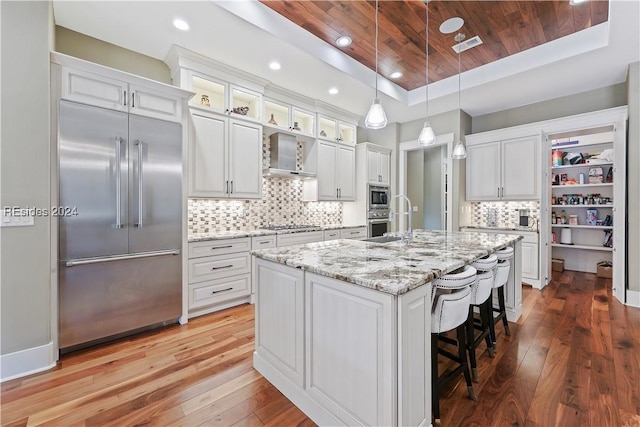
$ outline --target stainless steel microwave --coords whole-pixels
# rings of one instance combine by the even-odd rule
[[[368,188],[368,210],[375,209],[388,209],[389,205],[389,186],[378,186],[370,185]]]

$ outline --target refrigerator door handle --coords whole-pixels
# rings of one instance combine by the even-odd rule
[[[137,176],[138,180],[138,222],[134,225],[138,228],[143,228],[143,163],[143,148],[144,144],[142,140],[137,140],[136,143],[138,150],[138,172]]]
[[[65,262],[65,267],[72,267],[82,265],[116,261],[128,260],[160,256],[173,255],[179,255],[181,250],[165,250],[163,251],[158,251],[141,253],[124,255],[111,256],[107,257],[89,258],[85,258],[70,260]]]
[[[115,161],[116,173],[115,181],[116,189],[116,217],[115,228],[118,229],[122,228],[121,215],[121,147],[122,139],[119,137],[115,137],[115,141],[116,163]]]

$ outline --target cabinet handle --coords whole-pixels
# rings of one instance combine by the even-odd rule
[[[504,197],[504,187],[501,187],[501,197]]]
[[[229,182],[227,179],[226,184],[226,194],[229,194]]]
[[[339,190],[340,189],[336,188],[336,198],[339,198]]]
[[[215,294],[223,292],[229,291],[233,289],[231,286],[230,288],[222,289],[223,290],[212,291],[211,294]]]
[[[225,245],[227,246],[211,247],[211,250],[222,249],[227,248],[231,248],[234,246],[230,245]]]
[[[135,108],[135,92],[132,92],[131,95],[131,107],[134,108]]]
[[[124,97],[123,100],[124,104],[122,105],[127,106],[127,92],[125,89],[124,93]]]
[[[358,234],[360,233],[356,231],[352,231],[354,232],[350,232],[351,235]]]
[[[270,243],[270,241],[262,241],[258,243],[261,244],[259,245],[266,244]]]
[[[233,264],[229,264],[231,265],[227,265],[218,267],[212,267],[211,269],[212,271],[220,269],[224,269],[233,267]]]
[[[230,194],[234,193],[233,192],[233,180],[231,180],[230,183]]]
[[[497,187],[498,197],[500,197],[500,187]]]
[[[339,198],[343,197],[341,195],[341,189],[338,189],[339,193]]]

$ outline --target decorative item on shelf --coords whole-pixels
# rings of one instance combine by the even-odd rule
[[[579,176],[579,184],[585,184],[585,175],[584,173],[580,173]]]
[[[573,214],[569,216],[569,224],[572,225],[578,225],[578,215],[574,214]]]
[[[553,150],[552,155],[552,166],[556,167],[561,166],[562,166],[563,162],[563,155],[564,153],[560,150]]]
[[[561,213],[561,220],[560,224],[567,224],[567,215],[565,210],[563,209]]]
[[[603,183],[603,169],[600,167],[595,167],[593,168],[589,168],[589,184],[598,184]]]
[[[603,246],[612,248],[611,247],[613,246],[613,233],[611,230],[607,230],[606,232],[605,230],[605,234],[603,242]]]
[[[606,278],[612,278],[612,268],[613,266],[612,262],[608,261],[601,261],[597,263],[597,277]]]
[[[552,185],[560,185],[560,176],[559,174],[555,174],[554,176],[554,180]]]
[[[320,131],[320,136],[323,137],[327,137],[327,135],[325,131],[323,130]]]
[[[580,164],[584,163],[584,159],[582,154],[580,153],[568,152],[564,154],[563,160],[563,164],[566,165],[573,165]]]
[[[270,117],[270,120],[267,122],[270,124],[277,126],[278,124],[274,117],[274,116],[273,112]]]
[[[465,146],[462,141],[461,116],[460,112],[461,110],[461,99],[460,101],[461,93],[461,53],[462,49],[458,49],[457,54],[458,52],[458,111],[458,140],[456,144],[453,149],[452,158],[458,160],[467,158],[467,154]],[[459,45],[465,38],[465,33],[458,33],[454,38]]]
[[[247,115],[249,108],[248,106],[245,106],[241,107],[234,107],[232,110],[233,113],[241,115]]]
[[[613,169],[614,168],[610,167],[607,173],[606,178],[606,182],[608,183],[612,183],[613,181]]]
[[[597,209],[588,209],[586,212],[586,224],[592,226],[593,226],[597,225],[597,221],[598,215]]]
[[[611,215],[606,215],[605,219],[603,220],[601,225],[606,226],[612,226],[613,224],[612,218]]]
[[[206,106],[210,106],[210,101],[208,95],[203,94],[201,97],[201,102],[200,100],[201,105]]]
[[[375,5],[375,97],[365,118],[365,127],[371,129],[379,129],[384,128],[387,124],[387,117],[381,104],[380,99],[378,96],[378,34],[379,30],[378,19],[378,0],[376,0]]]
[[[565,228],[561,229],[560,239],[560,243],[562,244],[569,245],[573,245],[572,240],[572,229],[570,228]]]
[[[298,122],[294,122],[293,129],[294,130],[299,131],[301,130],[299,126]]]
[[[562,173],[560,176],[560,181],[561,185],[567,185],[567,179],[568,181],[567,175],[566,173]]]

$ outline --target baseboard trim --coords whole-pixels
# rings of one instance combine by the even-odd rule
[[[11,380],[40,372],[53,368],[57,364],[53,356],[54,352],[53,341],[49,343],[38,347],[30,348],[16,352],[2,355],[0,357],[0,382]]]
[[[640,308],[640,291],[632,291],[627,289],[626,292],[626,302],[625,304],[629,306]]]

